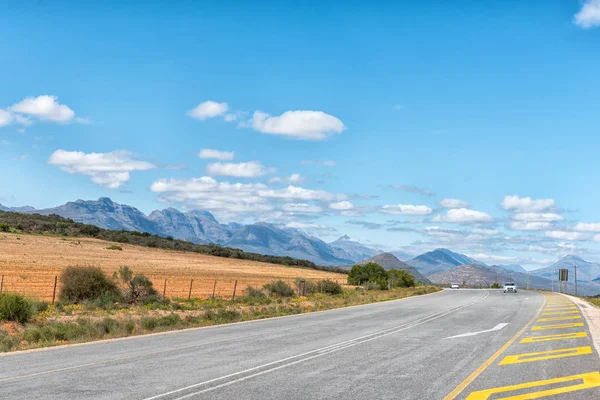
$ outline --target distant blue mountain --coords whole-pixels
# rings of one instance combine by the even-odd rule
[[[569,269],[569,279],[570,281],[574,279],[574,270],[573,266],[577,266],[577,281],[593,281],[600,277],[600,263],[593,262],[589,262],[576,255],[567,255],[555,263],[550,266],[532,271],[530,273],[550,279],[557,279],[558,269]]]
[[[309,260],[321,265],[330,265],[339,266],[348,265],[378,253],[378,252],[344,236],[331,244],[298,230],[267,223],[258,223],[247,225],[236,223],[221,224],[210,212],[202,210],[189,211],[184,213],[174,208],[153,211],[148,217],[135,207],[116,203],[108,198],[104,197],[94,201],[77,200],[54,208],[38,210],[32,208],[22,209],[21,212],[38,213],[45,215],[56,214],[83,223],[95,225],[106,229],[148,232],[162,236],[168,236],[200,244],[214,243],[257,253],[291,257]],[[0,210],[15,211],[19,210],[2,207]]]
[[[446,271],[460,265],[468,264],[473,265],[488,266],[484,263],[473,259],[463,254],[453,252],[447,249],[439,248],[432,251],[420,255],[410,260],[406,261],[406,263],[414,267],[425,276],[429,276],[441,272]]]
[[[496,265],[499,267],[509,271],[524,273],[528,273],[527,272],[521,265],[515,264],[505,264],[503,265]]]

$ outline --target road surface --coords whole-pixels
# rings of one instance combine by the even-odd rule
[[[593,348],[585,320],[580,317],[579,309],[562,296],[523,291],[509,295],[495,290],[465,290],[461,289],[401,300],[275,319],[131,338],[0,356],[0,398],[5,399],[305,399],[441,399],[531,398],[533,392],[565,399],[600,399],[600,361]]]

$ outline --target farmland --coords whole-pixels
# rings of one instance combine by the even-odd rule
[[[43,300],[51,300],[53,292],[54,279],[68,265],[96,265],[110,275],[120,267],[126,265],[150,278],[159,292],[164,292],[166,279],[166,297],[189,297],[191,285],[191,297],[211,297],[214,289],[215,296],[227,298],[232,296],[236,279],[238,293],[249,285],[256,287],[280,278],[291,283],[298,277],[309,279],[332,279],[344,284],[348,276],[332,272],[292,267],[246,260],[210,256],[191,252],[158,249],[120,243],[116,247],[115,243],[96,239],[3,233],[0,237],[0,274],[4,275],[3,291],[13,291]]]

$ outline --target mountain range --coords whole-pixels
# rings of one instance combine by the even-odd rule
[[[169,236],[199,244],[214,243],[256,253],[290,257],[309,260],[321,265],[338,266],[349,265],[381,252],[367,247],[345,235],[331,243],[327,243],[300,230],[263,222],[246,225],[235,223],[221,224],[209,211],[197,210],[182,212],[173,208],[152,211],[148,216],[133,206],[115,203],[111,199],[104,197],[94,201],[77,200],[57,207],[37,210],[31,207],[21,207],[11,208],[0,205],[0,211],[6,211],[30,213],[38,213],[44,215],[56,214],[74,221],[94,225],[105,229],[147,232],[165,237]]]
[[[406,263],[420,271],[423,275],[428,276],[441,272],[446,271],[460,265],[470,264],[486,266],[486,264],[459,253],[453,252],[447,249],[439,248],[420,255],[410,260],[406,261]]]
[[[586,261],[575,255],[568,255],[566,256],[550,266],[532,271],[531,274],[533,274],[550,279],[557,278],[559,269],[569,269],[569,279],[570,281],[574,280],[574,271],[573,266],[577,265],[577,281],[593,281],[600,277],[600,263]]]

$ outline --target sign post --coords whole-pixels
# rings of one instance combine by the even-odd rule
[[[560,283],[563,290],[565,292],[567,291],[568,273],[568,269],[559,269],[559,283]],[[563,286],[562,282],[565,282]]]

